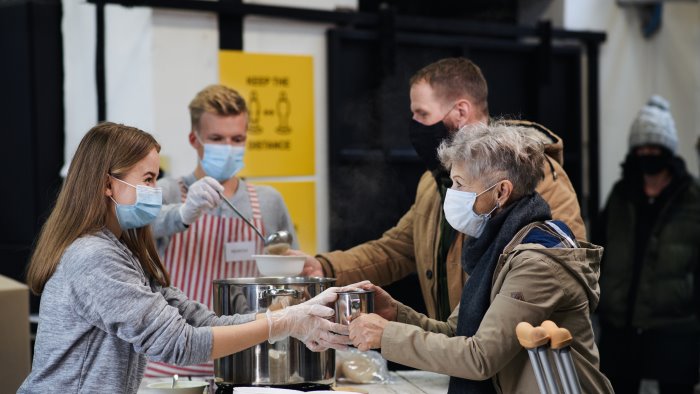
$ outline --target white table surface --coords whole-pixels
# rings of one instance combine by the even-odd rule
[[[360,387],[366,386],[370,394],[398,393],[417,394],[443,394],[447,393],[449,382],[449,376],[425,371],[391,371],[391,383],[382,385],[356,385]]]
[[[371,394],[443,394],[447,392],[449,381],[449,377],[445,375],[430,372],[420,371],[390,371],[390,382],[383,384],[359,384],[337,383],[336,386],[351,387],[356,387],[364,390]],[[153,391],[146,388],[148,384],[161,381],[170,381],[170,378],[144,378],[138,391],[139,394],[147,394]]]

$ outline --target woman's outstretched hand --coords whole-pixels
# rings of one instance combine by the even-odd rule
[[[363,314],[353,320],[349,326],[349,337],[352,341],[352,343],[359,351],[365,351],[381,347],[381,340],[385,326],[389,323],[386,319],[374,313],[372,314]]]

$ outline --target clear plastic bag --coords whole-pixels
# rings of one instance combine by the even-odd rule
[[[390,378],[386,360],[378,352],[373,350],[362,352],[354,348],[349,348],[348,350],[342,351],[336,351],[336,381],[348,383],[358,383],[371,384],[388,383]]]

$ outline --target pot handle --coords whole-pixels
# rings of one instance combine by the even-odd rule
[[[290,296],[296,298],[300,297],[300,293],[298,290],[281,288],[271,288],[260,291],[259,298],[262,299],[266,298],[270,296],[274,297],[285,296]]]
[[[350,308],[351,314],[350,318],[353,319],[357,318],[361,313],[362,312],[361,308],[362,304],[362,302],[358,294],[351,294],[350,297]]]

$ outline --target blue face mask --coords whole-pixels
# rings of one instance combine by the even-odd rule
[[[129,183],[110,175],[114,179],[135,188],[136,190],[136,202],[131,205],[118,203],[112,198],[116,206],[116,215],[121,229],[124,230],[143,227],[151,223],[157,216],[160,211],[162,203],[162,189],[140,185],[135,186]]]
[[[244,166],[243,159],[245,150],[244,147],[236,146],[235,147],[227,144],[215,144],[203,143],[200,138],[196,136],[199,141],[204,147],[203,157],[200,161],[203,170],[208,175],[220,182],[228,180],[242,170]]]

